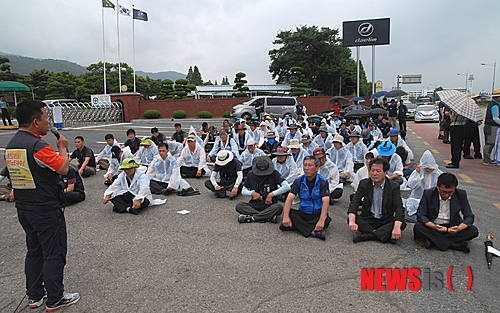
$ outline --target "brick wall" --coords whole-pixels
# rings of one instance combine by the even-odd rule
[[[222,117],[225,111],[230,111],[233,106],[243,102],[248,98],[229,98],[207,99],[179,100],[139,100],[138,94],[129,93],[129,94],[112,95],[112,101],[121,101],[124,105],[124,111],[125,120],[129,121],[136,118],[143,118],[144,111],[151,110],[158,110],[163,118],[172,117],[174,110],[184,110],[188,117],[196,117],[199,111],[209,111],[215,117]],[[307,107],[307,113],[312,114],[321,112],[331,110],[332,106],[329,102],[330,96],[311,96],[309,97],[301,97],[297,98]],[[364,105],[371,105],[368,97]]]

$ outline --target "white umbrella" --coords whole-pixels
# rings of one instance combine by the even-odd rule
[[[441,91],[436,91],[441,100],[454,111],[459,115],[463,116],[475,122],[483,120],[482,113],[479,107],[474,100],[469,97],[464,93],[456,90],[445,90]]]

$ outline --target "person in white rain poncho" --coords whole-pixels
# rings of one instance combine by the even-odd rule
[[[253,140],[252,136],[247,132],[245,127],[241,124],[236,127],[236,135],[234,136],[234,140],[237,146],[238,151],[240,156],[244,151],[245,151],[249,140]]]
[[[314,143],[319,147],[324,149],[325,151],[331,148],[333,139],[332,135],[328,133],[328,130],[326,126],[321,126],[319,129],[319,135],[314,138],[313,143]]]
[[[279,141],[282,142],[284,139],[288,130],[287,131],[287,127],[284,124],[284,120],[280,118],[279,118],[278,122],[278,126],[276,128],[276,132],[277,132],[279,137]]]
[[[298,139],[300,140],[302,136],[302,134],[299,130],[298,132],[298,126],[295,124],[290,124],[292,125],[288,126],[288,131],[282,143],[282,146],[287,147],[288,147],[289,144],[291,139]]]
[[[112,185],[108,187],[104,193],[104,198],[103,203],[107,204],[110,200],[113,204],[113,212],[123,213],[128,212],[137,215],[139,210],[151,205],[157,205],[165,203],[167,201],[159,199],[154,200],[150,191],[149,182],[149,178],[142,169],[138,169],[140,165],[131,158],[127,158],[123,162],[123,164],[118,168],[123,171],[113,183]]]
[[[142,138],[140,145],[142,147],[137,153],[134,158],[135,161],[141,165],[145,166],[149,166],[149,165],[152,161],[157,154],[158,156],[158,150],[156,146],[153,142],[149,137],[146,136]]]
[[[151,163],[146,173],[150,180],[150,189],[152,194],[159,194],[168,195],[178,190],[184,190],[193,191],[193,189],[180,175],[180,169],[177,160],[169,154],[167,146],[161,143],[158,147],[159,155],[156,156]]]
[[[436,186],[439,175],[443,173],[439,168],[432,154],[428,149],[423,154],[420,160],[420,164],[416,166],[415,171],[409,176],[407,187],[411,189],[412,191],[409,197],[406,201],[407,215],[405,218],[406,222],[416,223],[416,213],[425,188],[426,189],[432,188]]]
[[[204,140],[200,137],[198,136],[195,128],[191,125],[188,134],[188,136],[194,136],[196,138],[196,142],[202,147],[204,147]],[[184,146],[188,143],[186,141],[186,144]]]
[[[275,152],[271,154],[276,157],[272,161],[275,168],[288,183],[290,186],[298,176],[297,173],[298,173],[297,166],[290,154],[288,149],[284,147],[278,147]],[[288,194],[288,193],[281,195],[280,194],[279,199],[283,202],[286,198]]]
[[[312,155],[314,150],[314,149],[318,147],[313,141],[310,136],[302,136],[301,141],[299,142],[301,142],[303,146],[302,147],[307,153],[307,155]]]
[[[180,168],[181,177],[186,178],[199,178],[206,174],[210,175],[211,172],[208,168],[206,162],[206,155],[205,151],[196,141],[195,137],[191,136],[188,136],[187,143],[186,147],[184,147],[178,159],[178,163]]]
[[[332,141],[332,146],[327,152],[327,157],[338,167],[340,181],[349,180],[354,176],[354,165],[351,153],[346,149],[343,136],[336,134]]]
[[[217,155],[218,152],[222,150],[227,150],[232,152],[233,156],[239,155],[238,154],[238,149],[236,143],[233,139],[228,137],[228,133],[225,130],[221,129],[219,133],[219,139],[215,142],[214,146],[207,156],[207,162],[215,162]]]
[[[110,186],[112,183],[118,176],[122,172],[118,169],[125,159],[134,157],[130,150],[130,147],[125,147],[121,150],[119,146],[113,146],[111,149],[111,154],[112,156],[109,163],[109,168],[104,176],[106,180],[104,183],[105,185]]]
[[[403,183],[403,164],[401,158],[396,152],[396,146],[389,141],[385,141],[377,147],[377,151],[380,157],[386,159],[389,163],[390,167],[388,173],[388,178],[396,182],[400,185]]]
[[[181,143],[174,141],[167,141],[166,144],[168,147],[170,155],[177,159],[181,154],[182,150],[184,149],[184,145]]]
[[[95,160],[97,168],[104,169],[108,169],[109,165],[109,163],[112,157],[111,152],[112,147],[115,146],[119,146],[118,142],[115,140],[113,135],[111,134],[106,134],[105,137],[106,145],[100,153],[96,156],[96,160]]]
[[[291,159],[295,162],[297,169],[297,175],[301,175],[304,174],[303,171],[303,166],[302,168],[304,158],[308,155],[307,151],[302,148],[302,144],[296,139],[292,139],[290,142],[289,146],[291,153]]]
[[[242,165],[243,175],[245,177],[246,177],[248,173],[252,168],[252,163],[254,158],[261,156],[265,156],[265,153],[261,150],[256,148],[256,144],[254,140],[251,137],[247,142],[247,148],[238,158]]]
[[[360,139],[361,136],[359,132],[355,131],[354,131],[349,134],[350,142],[346,145],[346,149],[351,153],[354,165],[354,172],[358,172],[356,171],[363,166],[364,166],[364,157],[368,151],[367,147],[366,146]]]
[[[331,206],[335,202],[333,201],[338,199],[342,196],[343,192],[343,184],[339,182],[339,172],[336,165],[327,158],[325,152],[323,148],[316,148],[313,153],[314,156],[319,159],[320,163],[319,171],[318,173],[326,179],[329,185],[330,197],[329,202]]]

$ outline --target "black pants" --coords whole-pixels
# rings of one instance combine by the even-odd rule
[[[240,202],[236,204],[235,208],[238,213],[245,215],[249,215],[253,216],[254,220],[258,222],[264,222],[276,215],[280,215],[283,210],[283,206],[278,203],[272,204],[261,209],[254,208],[247,202]]]
[[[66,193],[65,205],[64,205],[65,207],[70,205],[73,204],[84,201],[85,199],[85,193],[83,193],[76,191],[70,191]]]
[[[306,237],[310,236],[320,218],[320,214],[308,214],[302,211],[293,209],[290,212],[289,216],[292,223],[292,227]],[[329,225],[331,221],[331,217],[327,216],[324,227],[325,230]]]
[[[62,298],[64,290],[63,280],[64,268],[66,263],[67,245],[67,234],[64,213],[61,209],[47,210],[42,210],[38,209],[32,210],[26,210],[18,209],[18,219],[26,234],[27,252],[25,262],[26,288],[29,298],[34,300],[38,300],[42,298],[45,292],[44,287],[47,293],[47,306],[54,304]]]
[[[198,169],[197,167],[191,167],[181,166],[180,169],[180,173],[182,178],[200,178],[196,176]],[[206,173],[204,169],[201,169],[201,175],[200,177],[204,175]]]
[[[205,187],[210,190],[215,194],[217,198],[224,198],[226,197],[226,193],[227,191],[231,191],[234,187],[234,183],[225,185],[218,181],[218,185],[223,187],[219,190],[215,190],[214,186],[210,180],[206,180],[205,183]],[[242,183],[238,188],[238,190],[237,195],[241,193],[243,187]]]
[[[451,163],[458,166],[461,160],[462,154],[462,149],[464,141],[465,133],[465,127],[463,126],[452,126],[451,128],[450,126],[451,144]]]
[[[386,243],[391,239],[395,220],[390,221],[385,223],[381,220],[372,218],[373,219],[368,219],[361,216],[357,214],[355,223],[358,225],[358,232],[373,233],[381,242]],[[403,222],[401,226],[401,230],[404,230],[406,227],[406,222]]]
[[[131,208],[133,204],[133,200],[135,197],[132,193],[128,192],[127,193],[117,196],[109,200],[113,203],[114,207],[115,205],[116,211],[119,213],[123,213],[127,211],[125,210],[129,207]],[[144,198],[139,209],[142,209],[150,205],[149,199]]]
[[[399,128],[400,132],[402,130],[406,131],[406,116],[404,117],[398,117],[399,123]]]
[[[354,172],[357,173],[357,171],[362,167],[366,165],[363,163],[354,163]]]
[[[472,142],[474,149],[474,157],[478,157],[482,155],[481,152],[479,136],[479,130],[478,126],[473,125],[475,126],[466,126],[465,129],[464,141],[463,150],[463,154],[464,156],[471,155],[470,147]]]
[[[157,180],[150,180],[150,190],[152,194],[158,195],[162,194],[162,190],[168,187],[168,183],[156,181]]]
[[[468,241],[478,236],[478,229],[473,225],[455,234],[445,233],[441,233],[434,229],[429,228],[424,223],[417,222],[414,226],[414,239],[416,240],[420,239],[423,240],[428,239],[439,249],[443,251],[447,249],[451,244],[455,242],[459,242]],[[446,227],[450,227],[450,225],[442,225]]]
[[[4,108],[2,108],[2,117],[3,123],[6,127],[7,125],[6,121],[7,119],[10,126],[12,126],[13,125],[11,121],[10,115],[8,111],[8,109]]]

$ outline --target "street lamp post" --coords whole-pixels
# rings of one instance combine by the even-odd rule
[[[461,76],[465,76],[465,83],[466,81],[465,88],[465,93],[468,94],[468,72],[465,74],[457,73],[457,75]]]
[[[493,64],[488,64],[484,62],[481,63],[481,65],[486,66],[493,66],[493,72],[492,93],[493,94],[495,86],[495,81],[496,65],[496,58]]]

